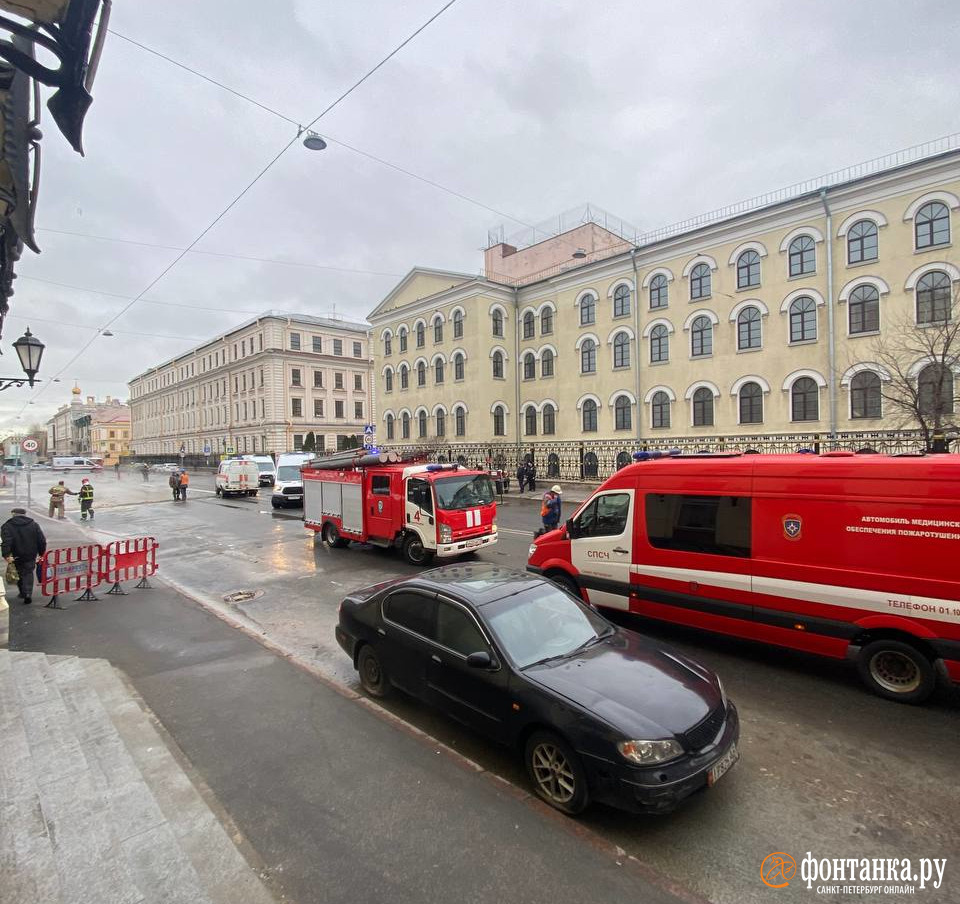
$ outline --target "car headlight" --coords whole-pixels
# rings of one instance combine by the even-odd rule
[[[632,762],[643,765],[648,765],[666,762],[682,755],[684,751],[677,741],[671,739],[667,740],[630,740],[618,742],[617,747],[622,756]]]
[[[528,558],[533,556],[537,550],[537,544],[530,544],[528,551]]]
[[[452,531],[449,525],[445,524],[440,524],[439,529],[439,538],[442,543],[448,543],[452,542]]]

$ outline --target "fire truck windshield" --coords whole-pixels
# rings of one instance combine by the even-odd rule
[[[458,510],[490,504],[494,501],[494,489],[490,478],[484,474],[469,476],[453,476],[441,478],[435,481],[436,500],[438,508],[442,510]]]

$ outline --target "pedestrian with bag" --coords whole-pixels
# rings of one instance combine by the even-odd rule
[[[173,494],[173,501],[179,501],[181,488],[181,476],[179,472],[173,472],[170,476],[168,482]]]
[[[180,497],[182,501],[186,501],[187,495],[187,489],[189,485],[189,476],[185,469],[180,470]]]
[[[53,518],[56,511],[58,520],[64,520],[65,516],[65,495],[76,495],[76,493],[65,486],[65,482],[62,479],[58,484],[49,490],[50,498],[48,517]]]
[[[24,508],[14,508],[11,512],[12,517],[0,526],[0,538],[2,545],[0,552],[6,561],[14,566],[18,574],[17,580],[19,593],[24,605],[31,605],[37,559],[45,553],[47,548],[46,538],[40,526],[28,516]]]
[[[534,536],[539,536],[549,531],[555,530],[559,525],[561,518],[562,491],[560,485],[554,485],[543,496],[541,512],[542,527]]]
[[[79,496],[81,516],[82,521],[86,521],[88,513],[91,521],[94,520],[94,512],[93,508],[94,494],[93,486],[88,478],[83,478]]]

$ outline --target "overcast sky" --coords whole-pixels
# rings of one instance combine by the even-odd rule
[[[75,380],[86,395],[126,397],[128,378],[268,308],[321,315],[332,310],[359,321],[414,264],[479,272],[487,230],[504,223],[509,234],[588,200],[646,230],[959,130],[956,51],[960,8],[955,2],[671,2],[535,0],[460,0],[316,126],[320,133],[440,183],[520,220],[511,221],[333,143],[321,153],[296,145],[196,247],[205,251],[305,264],[268,263],[190,253],[152,291],[130,310],[81,359],[64,369],[75,352],[175,258],[177,251],[59,234],[55,230],[181,248],[192,242],[295,133],[295,127],[117,38],[108,37],[84,132],[85,158],[75,155],[46,116],[38,224],[41,256],[25,251],[2,341],[4,377],[21,372],[10,344],[28,324],[47,346],[40,377],[62,381],[0,394],[0,427],[23,429],[67,402]],[[166,0],[162,3],[115,2],[111,27],[301,122],[307,122],[441,6],[441,0],[362,0],[353,4],[300,0]]]

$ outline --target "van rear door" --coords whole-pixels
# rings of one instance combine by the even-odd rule
[[[573,519],[570,547],[572,563],[579,573],[578,581],[587,591],[591,604],[628,610],[635,510],[635,491],[631,489],[612,489],[596,493]]]

